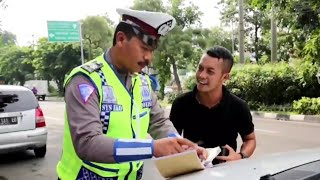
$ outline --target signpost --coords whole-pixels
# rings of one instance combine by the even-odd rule
[[[81,26],[80,22],[76,21],[47,21],[48,33],[48,41],[51,42],[80,42],[81,46],[81,55],[82,65],[84,62],[83,51],[82,34],[81,30]]]

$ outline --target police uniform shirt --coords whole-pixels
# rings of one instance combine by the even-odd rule
[[[254,131],[254,126],[249,108],[245,102],[230,92],[223,86],[223,96],[219,104],[211,108],[209,108],[199,103],[196,97],[197,89],[196,86],[193,91],[184,94],[180,96],[173,102],[171,111],[170,118],[179,133],[184,132],[184,137],[193,141],[206,148],[212,148],[218,146],[223,146],[227,144],[235,150],[237,149],[237,143],[236,141],[238,133],[243,137],[250,134]]]
[[[65,97],[66,107],[72,139],[76,151],[80,158],[90,161],[106,163],[104,162],[114,162],[113,149],[115,139],[109,138],[102,134],[102,124],[100,120],[99,101],[96,89],[91,95],[85,104],[79,91],[78,85],[83,84],[88,84],[94,86],[90,80],[81,74],[78,74],[73,77],[65,89]],[[165,115],[164,111],[160,106],[157,100],[157,97],[153,91],[152,96],[152,105],[149,130],[149,134],[156,139],[166,137],[170,134],[177,133],[170,120]],[[118,72],[116,74],[121,81],[126,82],[126,86],[129,91],[131,88],[131,76],[128,74],[122,74]],[[106,60],[112,64],[112,62],[109,51],[106,53]]]

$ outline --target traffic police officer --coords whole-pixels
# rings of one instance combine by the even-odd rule
[[[140,179],[142,175],[143,164],[141,160],[156,157],[164,156],[181,152],[189,148],[197,148],[199,155],[206,156],[206,152],[194,143],[186,139],[179,137],[171,122],[164,116],[164,112],[160,107],[156,96],[152,91],[149,77],[139,72],[151,62],[152,53],[157,46],[159,38],[174,28],[176,21],[172,16],[164,13],[123,9],[116,9],[122,18],[115,31],[113,42],[113,46],[102,55],[72,70],[65,81],[65,100],[66,104],[64,138],[62,156],[57,166],[57,172],[60,180],[89,180],[94,179],[117,180],[131,180]],[[148,139],[148,133],[154,138]]]

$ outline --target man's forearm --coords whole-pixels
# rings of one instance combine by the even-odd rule
[[[242,144],[240,152],[244,153],[246,156],[250,157],[253,153],[256,147],[256,143],[255,140],[248,140]]]
[[[256,140],[255,135],[256,134],[252,133],[250,134],[244,138],[244,143],[242,144],[240,152],[241,152],[248,157],[250,157],[253,153],[256,147]]]

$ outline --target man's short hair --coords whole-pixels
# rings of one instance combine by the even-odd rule
[[[207,50],[206,54],[211,57],[215,58],[222,59],[224,64],[224,71],[225,73],[229,73],[230,72],[233,65],[234,61],[233,57],[230,51],[224,47],[220,46],[215,46]]]
[[[129,40],[136,35],[133,30],[132,26],[126,23],[122,22],[120,22],[117,26],[114,33],[113,40],[113,47],[116,43],[116,37],[117,33],[121,31],[122,32],[125,34],[127,39]]]

